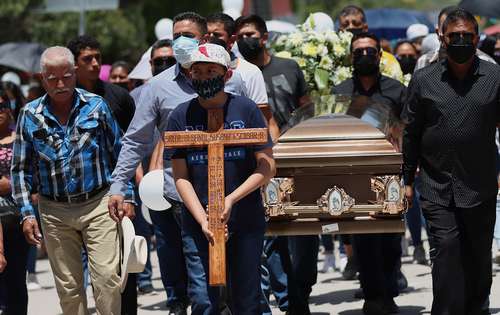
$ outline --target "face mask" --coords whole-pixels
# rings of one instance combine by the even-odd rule
[[[206,99],[214,98],[216,94],[223,91],[225,83],[223,74],[214,78],[206,80],[192,80],[192,82],[194,89],[201,98]]]
[[[349,28],[351,29],[346,29],[347,32],[351,32],[353,35],[354,36],[359,34],[363,32],[363,29],[359,28]]]
[[[172,48],[173,50],[174,56],[177,62],[183,65],[189,62],[190,60],[191,53],[198,48],[199,41],[195,39],[184,36],[181,36],[174,40]]]
[[[353,65],[356,75],[367,76],[374,75],[378,73],[379,71],[379,62],[378,64],[377,56],[373,55],[362,55],[360,56],[356,56],[353,61]]]
[[[260,38],[246,37],[248,38],[244,38],[237,41],[238,47],[238,48],[240,52],[246,60],[255,60],[259,55],[263,49],[264,48],[260,46]]]
[[[399,58],[398,58],[403,74],[413,73],[414,70],[417,62],[417,60],[414,56],[410,56],[406,55]]]
[[[167,69],[176,64],[176,59],[173,57],[158,57],[154,59],[153,60],[153,66],[152,68],[153,76],[155,76],[160,73]]]
[[[118,83],[114,83],[114,84],[123,88],[127,90],[128,90],[128,83],[126,82],[122,82]]]
[[[461,37],[451,42],[447,46],[447,54],[449,58],[453,61],[458,64],[463,64],[470,60],[474,56],[476,49],[473,43],[464,39]]]

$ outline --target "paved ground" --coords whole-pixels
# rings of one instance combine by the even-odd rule
[[[318,275],[318,283],[314,286],[310,302],[312,313],[318,315],[336,314],[343,315],[362,315],[362,301],[354,299],[353,293],[359,286],[358,281],[342,281],[340,272],[331,272]],[[430,271],[429,267],[412,264],[409,257],[404,257],[403,271],[408,278],[410,287],[406,292],[396,299],[397,304],[401,307],[401,315],[430,314],[430,307],[432,295]],[[30,292],[29,315],[55,315],[61,313],[48,261],[44,259],[37,264],[39,282],[44,286],[43,290]],[[154,269],[153,273],[155,292],[152,294],[138,297],[140,306],[138,314],[142,315],[157,314],[166,314],[165,301],[166,295],[162,288],[158,268],[156,253],[152,253]],[[500,266],[494,266],[498,276],[494,277],[491,298],[492,314],[500,314]],[[89,290],[89,305],[94,312],[92,295]],[[276,307],[272,314],[282,314]],[[319,267],[322,263],[322,256],[320,256]]]

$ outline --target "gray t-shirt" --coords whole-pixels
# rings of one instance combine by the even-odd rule
[[[272,56],[270,63],[261,69],[263,74],[268,96],[268,100],[275,119],[280,128],[284,126],[288,121],[293,111],[299,107],[299,99],[307,93],[307,85],[305,81],[303,73],[298,64],[293,60]]]

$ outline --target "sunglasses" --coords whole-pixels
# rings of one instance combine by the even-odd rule
[[[195,34],[187,32],[180,32],[182,33],[177,33],[173,34],[173,40],[175,40],[180,37],[182,36],[190,38],[195,38]]]
[[[463,38],[464,41],[468,42],[472,42],[474,39],[476,35],[475,33],[465,32],[451,32],[444,35],[451,41],[449,42],[455,42],[459,41]]]
[[[157,67],[161,67],[165,65],[170,66],[174,65],[176,63],[176,59],[173,57],[157,57],[152,60],[154,66]]]
[[[359,57],[365,54],[366,51],[366,55],[371,56],[375,56],[379,53],[377,49],[372,47],[367,47],[365,48],[358,48],[353,51],[353,54],[355,57]]]

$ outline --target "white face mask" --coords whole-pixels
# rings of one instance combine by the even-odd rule
[[[184,65],[190,61],[191,53],[198,48],[199,41],[197,39],[191,38],[185,36],[181,36],[174,40],[172,48],[173,50],[174,56],[179,64]]]

